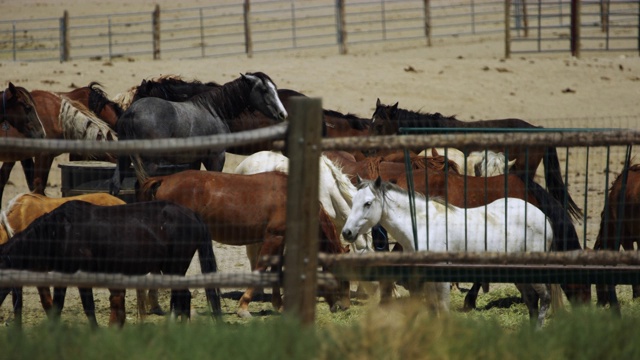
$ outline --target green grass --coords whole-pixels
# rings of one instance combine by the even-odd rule
[[[319,303],[316,324],[305,327],[281,315],[258,317],[241,323],[226,321],[219,325],[206,316],[196,317],[191,323],[183,324],[167,321],[145,324],[130,324],[121,329],[106,328],[90,331],[85,322],[59,325],[44,322],[20,331],[11,327],[0,328],[0,347],[3,358],[20,359],[176,359],[220,358],[225,359],[500,359],[623,359],[640,358],[640,326],[640,301],[622,299],[623,317],[615,317],[608,310],[594,307],[572,309],[552,315],[542,330],[535,330],[529,324],[526,309],[517,299],[518,294],[513,286],[493,286],[488,294],[480,294],[477,311],[466,313],[460,312],[464,294],[452,291],[451,315],[440,318],[431,317],[422,305],[402,298],[391,306],[379,307],[375,298],[368,301],[356,302],[348,311],[332,314],[324,303]]]

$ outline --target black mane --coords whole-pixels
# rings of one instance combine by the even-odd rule
[[[368,130],[370,126],[370,120],[362,118],[350,113],[344,114],[334,110],[328,110],[324,109],[323,112],[324,116],[339,118],[346,120],[349,124],[351,128],[358,130]]]
[[[107,96],[100,83],[93,81],[87,86],[90,90],[89,99],[88,103],[89,107],[94,113],[99,114],[103,110],[105,106],[110,105],[113,107],[116,114],[119,117],[125,111],[118,104],[110,100]]]

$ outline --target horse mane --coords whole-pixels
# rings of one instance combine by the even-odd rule
[[[112,140],[117,140],[117,135],[106,122],[101,119],[85,106],[81,103],[53,93],[51,94],[59,98],[61,102],[60,107],[60,111],[58,119],[62,126],[65,139],[82,139],[103,141]]]
[[[438,112],[434,113],[421,112],[420,110],[416,111],[399,108],[398,109],[397,104],[393,106],[380,104],[375,110],[374,115],[380,111],[383,111],[388,114],[389,113],[388,109],[393,108],[393,116],[389,116],[389,120],[396,121],[398,122],[399,127],[427,127],[436,128],[450,126],[447,121],[460,121],[454,116],[445,116]],[[426,122],[428,125],[424,126]]]
[[[25,196],[29,193],[21,193],[16,196],[9,201],[7,205],[0,213],[0,223],[4,228],[9,238],[14,237],[15,233],[8,219],[8,215],[13,211],[15,206],[20,204],[19,200]]]
[[[358,130],[368,130],[370,127],[370,122],[368,119],[364,119],[350,113],[344,114],[334,110],[323,109],[323,114],[326,116],[340,118],[346,120],[351,128]]]
[[[102,88],[101,83],[93,81],[87,86],[90,90],[89,97],[89,108],[94,109],[94,113],[98,114],[103,110],[106,105],[112,105],[117,116],[119,117],[124,111],[122,107],[117,103],[109,99],[106,93]]]
[[[242,76],[208,92],[204,92],[191,97],[189,100],[205,109],[209,109],[215,103],[217,107],[216,112],[220,115],[225,123],[234,118],[243,111],[248,109],[252,111],[254,109],[248,108],[249,100],[249,94],[251,89]],[[267,75],[260,73],[256,74],[262,74],[265,78],[270,80]],[[259,77],[263,82],[266,79]],[[250,75],[256,75],[254,74],[246,73]]]
[[[348,203],[352,203],[353,195],[355,191],[355,188],[351,182],[347,175],[342,172],[341,168],[334,163],[327,157],[325,155],[321,155],[320,159],[330,170],[333,176],[336,181],[339,192]]]
[[[433,201],[431,202],[442,205],[450,211],[455,211],[459,209],[451,204],[445,201],[444,197],[440,196],[427,196],[419,192],[413,192],[415,198],[420,199],[426,202]],[[388,192],[395,192],[399,193],[404,196],[409,196],[409,191],[404,189],[396,184],[386,181],[382,181],[380,187],[383,197],[386,198]],[[372,187],[373,189],[376,180],[362,180],[360,184],[357,187],[357,189],[361,189],[367,187]]]

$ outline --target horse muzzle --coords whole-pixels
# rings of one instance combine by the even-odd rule
[[[343,238],[347,241],[351,243],[353,243],[356,239],[358,235],[358,233],[355,233],[348,229],[343,229],[342,234]]]

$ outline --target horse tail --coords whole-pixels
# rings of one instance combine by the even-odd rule
[[[137,186],[136,191],[136,197],[138,201],[150,201],[156,199],[156,193],[159,187],[162,185],[163,179],[162,177],[154,177],[148,179]]]
[[[319,243],[320,251],[333,254],[338,254],[347,252],[340,242],[340,237],[334,224],[331,218],[324,209],[324,208],[320,202],[319,215],[319,223],[320,239]]]
[[[210,273],[214,273],[218,270],[210,234],[208,227],[196,213],[195,215],[199,219],[200,226],[199,232],[201,240],[198,247],[198,255],[200,263],[201,271],[203,274]],[[222,317],[220,288],[206,288],[205,291],[207,299],[211,307],[212,313],[217,318]]]
[[[562,295],[562,290],[559,284],[552,284],[550,285],[551,305],[551,311],[555,314],[565,309],[564,303]]]
[[[567,210],[560,205],[560,203],[531,178],[523,174],[519,174],[520,178],[524,181],[529,192],[538,200],[540,209],[550,221],[553,234],[553,238],[551,246],[549,250],[554,251],[573,251],[582,249],[575,227]],[[590,301],[591,297],[591,288],[589,284],[572,284],[564,283],[560,285],[566,294],[568,299],[573,302],[586,303]]]
[[[545,170],[545,180],[549,193],[564,206],[566,206],[573,219],[580,220],[583,216],[582,210],[577,205],[571,197],[565,184],[562,178],[557,152],[555,147],[549,147],[545,150],[545,154],[543,158],[543,162]]]
[[[113,107],[116,116],[120,117],[124,111],[122,107],[117,103],[109,99],[103,89],[101,83],[94,81],[87,86],[90,90],[89,95],[89,107],[94,113],[99,114],[103,110],[105,106],[110,105]]]

